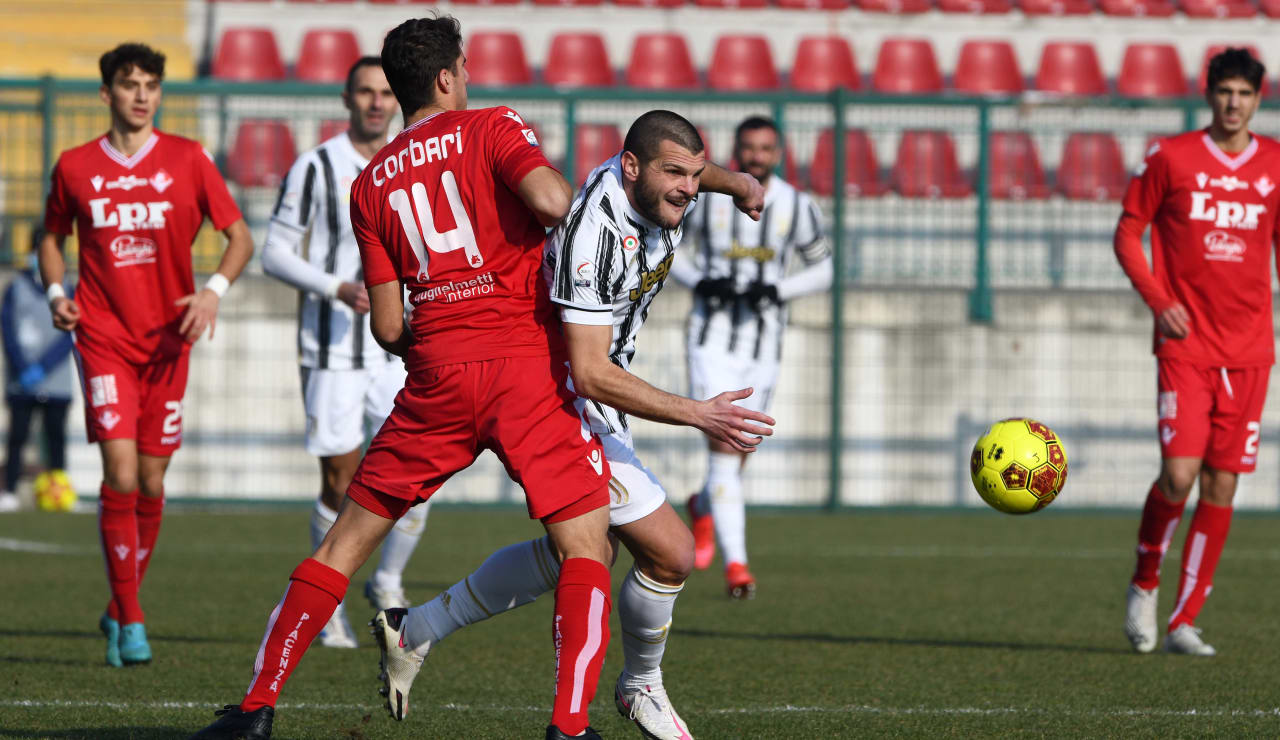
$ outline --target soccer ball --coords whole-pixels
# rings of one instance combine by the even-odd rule
[[[1011,514],[1027,514],[1043,509],[1055,500],[1066,481],[1068,464],[1066,452],[1060,439],[1048,426],[1030,419],[1014,418],[997,422],[976,442],[971,458],[971,475],[974,486],[986,503],[1000,511]]]
[[[73,509],[77,501],[77,495],[65,471],[59,470],[52,470],[40,474],[34,482],[35,502],[38,509],[50,512],[67,512]]]

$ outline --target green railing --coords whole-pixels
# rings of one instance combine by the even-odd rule
[[[785,129],[788,145],[783,173],[797,172],[799,184],[807,186],[817,141],[824,129],[831,129],[835,195],[819,198],[830,221],[837,280],[829,301],[831,381],[827,408],[830,507],[839,506],[842,472],[846,301],[849,291],[873,288],[967,291],[968,320],[994,323],[993,294],[1005,288],[1122,289],[1126,287],[1110,255],[1109,239],[1119,205],[1113,201],[1072,201],[1061,197],[1008,201],[991,197],[991,133],[1006,130],[1024,130],[1041,141],[1040,157],[1049,164],[1068,131],[1106,130],[1121,140],[1126,168],[1137,164],[1150,134],[1169,134],[1207,123],[1202,100],[1137,100],[1110,98],[1068,101],[1019,97],[907,97],[872,95],[840,90],[825,95],[782,92],[726,93],[520,87],[472,89],[473,107],[500,103],[513,106],[539,130],[549,155],[572,174],[583,155],[576,150],[574,130],[587,123],[611,123],[623,130],[642,111],[659,106],[676,109],[707,130],[714,159],[726,161],[733,126],[748,113],[771,115]],[[0,80],[0,124],[7,133],[0,147],[0,229],[0,261],[11,262],[26,250],[23,238],[39,218],[51,168],[59,150],[83,142],[105,129],[107,118],[94,81],[43,80]],[[166,130],[199,139],[225,164],[240,120],[275,117],[291,124],[299,151],[314,145],[320,121],[344,117],[336,86],[289,83],[251,84],[203,81],[166,84],[159,122]],[[846,131],[860,128],[887,147],[906,129],[944,129],[954,139],[974,194],[961,198],[863,197],[838,185],[846,181]],[[260,232],[275,192],[269,187],[234,188],[252,226]],[[196,244],[197,268],[210,269],[221,245],[215,234]],[[1267,102],[1254,127],[1264,133],[1280,131],[1280,103]],[[883,148],[877,154],[882,179],[894,163],[894,151]]]

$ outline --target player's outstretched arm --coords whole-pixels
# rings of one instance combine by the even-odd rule
[[[517,188],[517,194],[544,227],[551,228],[560,223],[568,213],[572,202],[572,187],[562,175],[551,167],[541,166],[532,170],[522,178]]]
[[[404,302],[401,284],[397,281],[391,281],[367,287],[371,307],[370,316],[370,328],[377,342],[385,351],[402,358],[406,356],[413,337],[404,319]]]
[[[715,164],[708,162],[700,177],[699,192],[717,192],[732,196],[738,209],[757,221],[760,220],[764,197],[764,188],[753,176],[742,172],[731,172]]]
[[[751,389],[723,393],[707,401],[697,401],[660,390],[609,361],[608,353],[612,342],[612,326],[566,323],[564,328],[575,392],[629,414],[657,422],[694,427],[742,452],[751,452],[767,436],[772,434],[771,426],[776,422],[771,417],[736,405],[731,402],[750,396]]]
[[[230,285],[239,275],[252,257],[253,251],[252,237],[245,221],[241,217],[221,231],[228,238],[228,244],[216,272],[209,279],[201,290],[178,300],[176,305],[187,306],[178,331],[190,342],[196,342],[208,327],[210,340],[213,337],[220,300]]]
[[[43,284],[49,297],[54,326],[60,330],[71,331],[77,327],[80,317],[80,310],[72,298],[66,296],[62,287],[66,268],[63,253],[64,235],[46,231],[39,245],[38,251],[39,267]]]

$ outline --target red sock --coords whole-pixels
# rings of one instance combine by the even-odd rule
[[[139,590],[143,581],[158,538],[164,506],[163,494],[155,498],[139,495],[136,505],[136,512],[138,532],[138,546],[137,563]]]
[[[595,694],[609,640],[609,616],[611,608],[609,571],[603,564],[587,558],[572,558],[564,561],[556,587],[553,632],[557,658],[552,724],[568,735],[576,735],[588,727],[588,708]]]
[[[271,613],[263,640],[256,656],[250,688],[240,706],[243,711],[253,711],[263,706],[274,706],[280,691],[314,638],[320,633],[344,596],[348,586],[348,577],[309,557],[295,569],[281,601]]]
[[[138,545],[138,524],[136,514],[137,491],[122,493],[113,490],[103,483],[100,489],[99,512],[99,524],[100,536],[112,598],[107,614],[123,624],[144,622],[144,616],[138,601],[138,585],[136,556]]]
[[[1178,600],[1168,626],[1170,631],[1183,624],[1193,624],[1201,608],[1211,592],[1214,573],[1229,531],[1233,509],[1229,506],[1225,507],[1212,505],[1200,499],[1192,520],[1182,555],[1182,569],[1178,592]]]
[[[1159,585],[1159,574],[1161,563],[1179,523],[1186,503],[1185,499],[1176,504],[1168,501],[1155,484],[1153,485],[1147,496],[1138,533],[1137,564],[1131,583],[1147,590],[1155,588]]]

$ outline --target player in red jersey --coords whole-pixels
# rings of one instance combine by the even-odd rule
[[[1280,208],[1280,143],[1248,131],[1265,70],[1245,49],[1229,49],[1210,60],[1205,95],[1214,115],[1210,127],[1165,139],[1153,145],[1126,194],[1114,244],[1119,262],[1155,317],[1155,351],[1158,369],[1158,426],[1163,461],[1161,472],[1147,495],[1138,536],[1137,566],[1128,591],[1125,632],[1137,652],[1153,651],[1158,635],[1156,612],[1160,565],[1194,483],[1199,482],[1200,498],[1183,548],[1181,582],[1163,646],[1169,652],[1212,657],[1216,650],[1204,643],[1193,623],[1212,588],[1213,577],[1229,528],[1238,475],[1255,470],[1262,412],[1274,353],[1270,267]],[[1151,240],[1154,270],[1148,268],[1140,240],[1148,223],[1154,223]]]
[[[61,154],[53,171],[45,218],[46,235],[39,247],[40,270],[57,328],[73,332],[85,399],[88,440],[99,443],[104,468],[99,503],[99,527],[112,598],[99,624],[107,638],[106,661],[113,667],[152,659],[137,593],[155,548],[163,507],[163,475],[182,438],[182,407],[191,345],[208,329],[211,338],[221,297],[252,256],[251,234],[208,153],[198,142],[155,130],[153,122],[161,97],[165,57],[142,44],[123,44],[100,57],[101,97],[110,109],[111,123],[107,134]],[[206,217],[229,241],[217,271],[198,292],[194,286],[190,246]],[[80,283],[74,301],[63,293],[65,267],[61,246],[74,227],[78,236]]]
[[[566,389],[565,347],[540,269],[546,228],[557,224],[569,211],[571,187],[544,157],[531,128],[509,107],[468,111],[460,28],[455,18],[446,16],[406,21],[387,35],[382,52],[383,69],[405,115],[406,128],[374,157],[352,186],[352,227],[361,250],[374,336],[385,349],[405,358],[409,376],[392,413],[371,444],[354,477],[341,512],[318,550],[294,571],[283,599],[271,614],[247,695],[195,738],[269,738],[277,698],[294,667],[344,595],[350,578],[404,512],[432,495],[452,474],[468,466],[483,449],[492,449],[525,490],[530,517],[542,520],[562,568],[556,585],[553,635],[557,659],[554,706],[546,737],[595,736],[586,720],[609,638],[611,548],[607,538],[610,472],[600,443],[574,409],[574,395]],[[413,311],[407,327],[402,313],[405,288]]]

